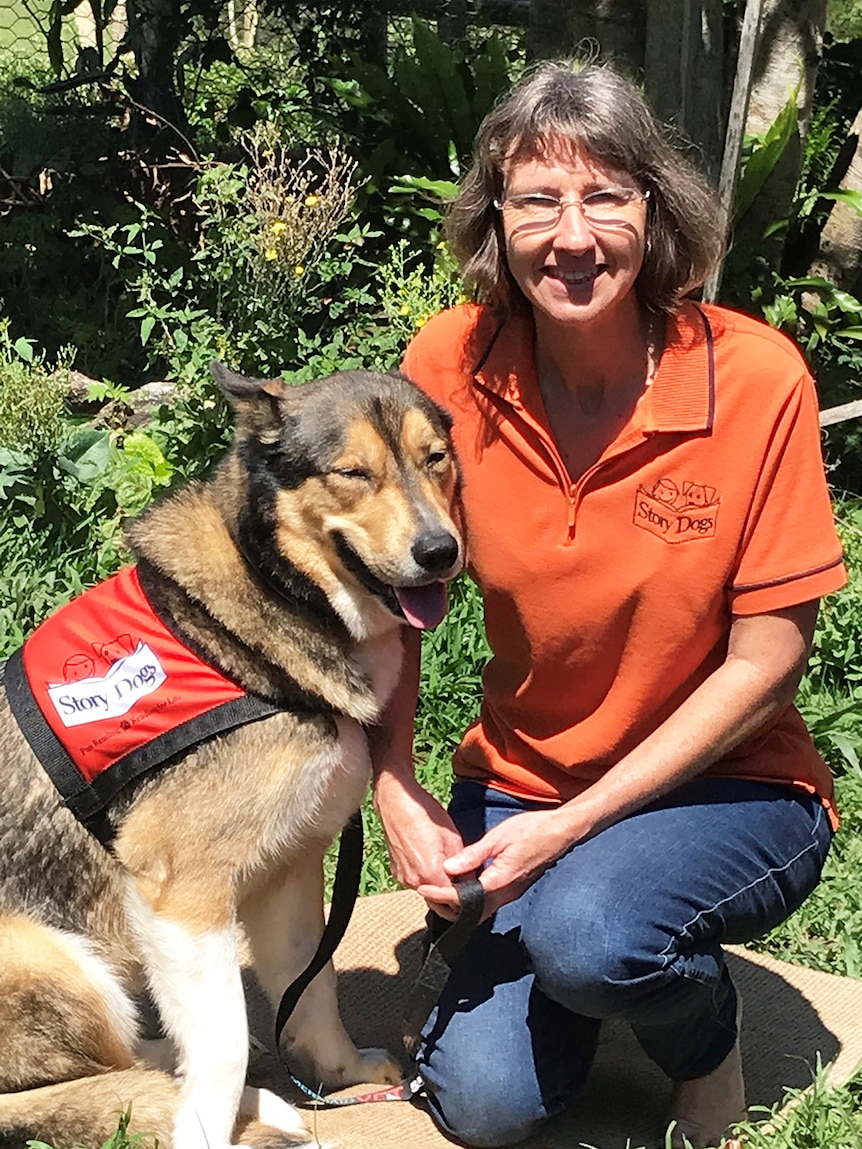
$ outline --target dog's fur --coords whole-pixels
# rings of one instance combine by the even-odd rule
[[[130,529],[131,546],[150,568],[156,596],[190,639],[225,673],[284,707],[273,715],[206,741],[171,767],[128,786],[107,810],[117,835],[109,852],[67,811],[0,696],[0,1146],[11,1149],[36,1136],[59,1146],[101,1144],[131,1102],[132,1129],[155,1133],[164,1149],[221,1149],[235,1142],[274,1149],[305,1139],[298,1113],[272,1094],[244,1089],[249,1030],[241,980],[241,947],[248,945],[258,980],[274,1004],[312,955],[323,927],[322,855],[361,800],[370,772],[364,725],[374,722],[399,675],[404,614],[420,626],[424,584],[435,611],[442,610],[440,585],[461,567],[461,543],[448,511],[456,482],[444,415],[403,377],[349,372],[299,387],[245,379],[215,364],[217,379],[236,407],[233,448],[208,481],[188,484],[147,511]],[[308,988],[281,1038],[290,1062],[327,1086],[398,1080],[400,1068],[381,1050],[356,1051],[338,1017],[333,970],[328,966]],[[147,984],[175,1053],[176,1075],[151,1065],[141,1045],[134,995]]]

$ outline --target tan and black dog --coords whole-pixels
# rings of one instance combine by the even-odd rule
[[[236,409],[233,447],[209,480],[191,482],[149,509],[129,531],[138,563],[53,615],[6,665],[0,706],[0,1146],[11,1149],[37,1137],[59,1147],[101,1144],[131,1102],[132,1129],[156,1134],[163,1149],[223,1149],[232,1143],[274,1149],[308,1139],[297,1111],[273,1094],[245,1088],[249,1035],[241,975],[243,946],[273,1004],[314,953],[323,927],[323,853],[361,801],[370,771],[364,726],[375,721],[400,672],[402,626],[435,626],[446,610],[446,583],[462,566],[461,541],[448,511],[456,480],[445,416],[404,377],[350,372],[298,387],[245,379],[216,364],[216,378]],[[328,966],[308,988],[281,1038],[291,1062],[327,1086],[398,1080],[399,1069],[382,1050],[357,1051],[338,1017],[333,970]],[[157,1007],[176,1069],[157,1068],[140,1039],[135,995],[146,985]]]

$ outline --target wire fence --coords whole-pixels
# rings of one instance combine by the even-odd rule
[[[90,0],[81,0],[74,9],[62,17],[58,29],[52,17],[52,0],[0,0],[0,69],[5,65],[35,71],[53,68],[66,77],[88,67],[87,53],[104,65],[116,54],[128,31],[126,0],[116,0],[107,20],[101,22],[95,18]],[[260,12],[257,0],[213,0],[221,8],[220,25],[234,48],[254,47],[260,23]]]
[[[31,14],[16,0],[0,8],[0,51],[3,63],[11,61],[13,57],[23,60],[43,52],[47,63],[47,55],[44,38]]]
[[[0,66],[37,71],[44,71],[50,67],[48,39],[50,0],[0,0]],[[61,45],[64,54],[73,52],[77,38],[74,14],[64,19],[61,31]],[[91,12],[87,3],[87,11]]]

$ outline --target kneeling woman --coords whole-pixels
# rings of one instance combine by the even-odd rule
[[[449,239],[478,300],[430,320],[407,350],[403,369],[454,416],[454,439],[463,476],[461,507],[471,573],[482,590],[493,657],[485,672],[481,717],[465,734],[453,761],[456,779],[448,812],[417,784],[410,760],[419,642],[407,636],[411,666],[375,739],[375,793],[397,879],[422,894],[439,917],[453,917],[456,878],[480,873],[488,911],[427,1027],[420,1062],[432,1111],[442,1127],[470,1145],[514,1144],[565,1107],[585,1080],[602,1019],[626,1019],[644,1050],[674,1082],[669,1118],[694,1145],[712,1145],[746,1109],[738,1039],[740,1004],[723,957],[723,943],[746,943],[772,929],[798,907],[817,883],[835,825],[830,776],[792,702],[811,644],[819,598],[846,580],[820,455],[816,391],[798,350],[781,334],[741,314],[691,301],[722,251],[718,206],[700,177],[669,144],[637,89],[609,68],[550,63],[531,74],[483,121],[476,158],[448,217]]]

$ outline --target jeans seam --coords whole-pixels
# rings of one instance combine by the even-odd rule
[[[819,846],[815,836],[825,815],[823,807],[817,806],[816,819],[811,831],[811,842],[781,866],[771,867],[757,878],[720,900],[710,907],[699,910],[682,928],[678,936],[670,939],[665,948],[657,956],[662,962],[661,969],[665,970],[673,959],[672,948],[681,938],[687,934],[698,920],[707,915],[715,912],[719,907],[744,893],[774,875],[785,871],[795,864],[805,855]]]

